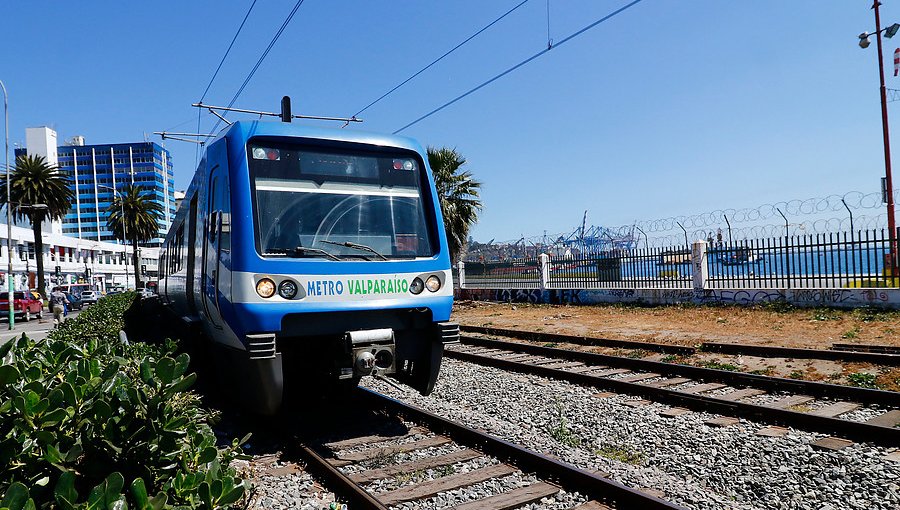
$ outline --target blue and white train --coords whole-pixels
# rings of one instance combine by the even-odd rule
[[[427,395],[435,386],[445,343],[459,341],[459,327],[449,321],[453,296],[449,254],[437,195],[423,149],[411,139],[341,130],[303,127],[283,122],[235,122],[209,143],[160,252],[159,293],[164,306],[211,348],[215,369],[250,409],[269,415],[280,409],[285,393],[309,394],[323,389],[325,384],[354,385],[363,377],[374,373],[392,375]]]

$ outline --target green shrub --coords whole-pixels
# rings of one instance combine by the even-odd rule
[[[758,305],[760,309],[777,313],[787,313],[791,312],[795,309],[793,305],[787,301],[783,299],[775,299],[777,300],[763,302]]]
[[[741,367],[733,364],[727,363],[723,363],[716,361],[706,361],[696,364],[701,367],[718,370],[731,371],[742,371]]]
[[[860,327],[858,326],[854,326],[853,328],[847,331],[841,335],[841,338],[846,339],[853,339],[857,337],[860,331]]]
[[[236,440],[231,447],[217,448],[215,436],[196,395],[187,391],[196,379],[196,374],[186,375],[189,359],[186,354],[175,355],[176,344],[170,341],[163,345],[123,344],[118,339],[125,311],[133,304],[134,293],[107,297],[51,333],[45,341],[36,342],[24,336],[0,347],[0,465],[4,466],[0,479],[1,506],[14,510],[34,508],[99,509],[223,508],[242,500],[246,487],[229,463],[240,451]]]
[[[862,306],[864,307],[855,308],[852,313],[856,319],[865,322],[885,321],[890,320],[896,317],[897,313],[894,311],[871,306]]]
[[[850,384],[851,385],[864,388],[877,388],[876,381],[876,375],[863,372],[848,374],[847,378]]]
[[[812,311],[810,320],[814,321],[818,321],[841,320],[843,316],[835,310],[827,308],[817,308]]]

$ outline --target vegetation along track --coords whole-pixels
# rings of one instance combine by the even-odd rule
[[[893,392],[774,377],[562,349],[462,335],[460,345],[449,348],[445,355],[460,360],[567,381],[692,409],[717,413],[729,417],[736,416],[838,436],[855,441],[869,442],[889,446],[900,445],[900,396]],[[846,419],[854,413],[863,416],[862,420]]]
[[[488,495],[477,490],[469,501],[451,508],[471,510],[496,510],[517,508],[556,495],[562,488],[569,495],[581,495],[569,508],[580,510],[596,510],[614,508],[675,509],[680,507],[645,493],[628,488],[616,482],[423,410],[368,390],[359,389],[353,398],[355,410],[365,413],[352,418],[343,417],[341,422],[351,424],[339,431],[307,432],[299,434],[300,444],[297,453],[306,463],[311,473],[316,474],[354,509],[385,509],[409,502],[424,501],[442,492],[458,490],[521,473],[529,473],[535,478],[533,482],[508,491]],[[428,470],[438,471],[443,476],[417,481],[415,476]],[[470,462],[460,473],[452,466]],[[391,479],[387,485],[377,482]]]

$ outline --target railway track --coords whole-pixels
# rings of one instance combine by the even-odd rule
[[[849,344],[834,344],[831,349],[812,349],[705,342],[696,347],[581,336],[516,330],[500,328],[462,325],[460,328],[462,332],[485,334],[545,343],[567,343],[582,345],[632,349],[688,356],[701,352],[714,352],[724,354],[743,355],[776,358],[812,359],[849,362],[862,362],[890,366],[900,366],[900,349],[890,346],[872,346]]]
[[[568,508],[580,510],[625,509],[676,509],[680,507],[649,494],[629,488],[593,472],[589,472],[418,408],[365,389],[359,389],[353,400],[356,410],[366,410],[338,433],[333,430],[306,431],[299,434],[300,444],[295,453],[306,462],[308,470],[322,478],[327,486],[342,497],[352,509],[385,509],[402,505],[409,508],[448,491],[464,490],[479,484],[502,488],[504,477],[520,475],[520,480],[507,490],[478,496],[449,508],[465,510],[493,510],[514,509],[554,497],[562,490],[571,497],[574,492],[581,496]],[[424,480],[416,480],[416,475],[431,471],[444,475]],[[463,466],[458,473],[454,466]]]
[[[900,396],[893,392],[758,375],[576,351],[463,335],[460,344],[447,349],[446,356],[465,361],[582,384],[611,392],[631,395],[676,406],[676,410],[685,409],[714,412],[726,418],[721,424],[728,424],[727,418],[741,417],[775,425],[783,425],[836,436],[823,439],[820,446],[837,448],[849,444],[841,439],[895,446],[900,443]],[[872,416],[862,421],[844,419],[852,413],[867,409]]]

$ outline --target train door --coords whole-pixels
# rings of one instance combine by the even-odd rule
[[[196,230],[197,220],[198,198],[199,192],[196,192],[191,199],[190,204],[188,223],[187,258],[186,262],[187,270],[185,280],[185,294],[187,303],[187,307],[191,316],[195,316],[197,313],[195,298],[195,278],[196,270],[195,266],[196,246]]]
[[[208,194],[208,205],[204,246],[203,247],[203,306],[209,321],[217,328],[222,329],[222,322],[219,299],[222,281],[222,249],[230,250],[227,237],[229,232],[223,232],[223,219],[227,217],[227,177],[223,169],[218,166],[211,171],[207,190]]]

